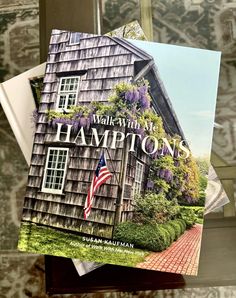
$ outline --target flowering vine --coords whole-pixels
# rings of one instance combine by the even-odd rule
[[[151,99],[148,90],[148,81],[144,81],[135,85],[130,83],[122,82],[118,84],[114,87],[113,93],[109,96],[107,105],[97,102],[92,102],[87,106],[83,105],[77,106],[73,106],[65,112],[57,112],[52,110],[48,111],[49,124],[54,127],[57,123],[70,124],[75,133],[77,131],[82,127],[89,128],[92,123],[93,125],[93,115],[110,116],[114,118],[122,118],[130,120],[131,122],[136,120],[140,127],[135,129],[133,129],[143,137],[145,136],[145,131],[144,127],[146,124],[155,126],[157,130],[148,132],[149,134],[159,138],[166,136],[161,117],[154,113],[151,107]]]
[[[148,91],[149,85],[147,81],[142,81],[135,84],[121,82],[115,86],[113,92],[108,99],[108,104],[104,105],[103,103],[96,102],[92,102],[88,105],[72,106],[68,111],[64,112],[48,111],[48,117],[49,123],[53,128],[58,123],[68,124],[72,125],[72,131],[76,133],[82,127],[89,129],[93,123],[94,119],[93,115],[108,116],[115,118],[124,118],[139,123],[139,127],[132,129],[143,138],[147,135],[152,136],[158,139],[167,138],[172,143],[172,138],[165,131],[163,125],[162,118],[153,111],[151,107],[151,98]],[[150,169],[150,174],[147,183],[147,189],[151,192],[163,194],[167,199],[171,199],[175,198],[194,203],[198,199],[199,193],[199,176],[197,167],[192,155],[184,160],[179,157],[178,144],[174,144],[174,156],[170,156],[169,148],[163,143],[161,147],[152,156],[153,160]],[[157,129],[147,131],[144,128],[146,124],[152,125]],[[151,140],[146,145],[149,152],[152,151],[153,143]],[[180,139],[180,136],[175,136],[174,139]]]

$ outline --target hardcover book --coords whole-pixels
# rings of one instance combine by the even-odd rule
[[[219,52],[164,45],[142,41],[132,41],[110,36],[99,36],[83,33],[53,30],[51,38],[42,94],[36,119],[36,129],[28,181],[25,198],[18,248],[22,251],[56,255],[84,260],[192,275],[196,275],[200,248],[209,161],[213,128],[220,58]],[[173,260],[175,254],[177,259]]]
[[[17,141],[28,164],[30,163],[31,155],[33,144],[34,126],[31,120],[32,116],[32,113],[35,109],[35,103],[33,99],[31,87],[29,83],[30,82],[30,78],[38,76],[43,76],[45,71],[45,63],[37,66],[5,82],[0,84],[0,102],[6,115]]]

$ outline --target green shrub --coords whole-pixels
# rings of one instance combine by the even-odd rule
[[[190,207],[181,207],[179,217],[180,219],[184,220],[186,224],[186,228],[189,229],[196,223],[197,217],[194,212],[194,210]]]
[[[198,217],[198,212],[201,218],[202,217],[203,219],[204,208],[199,206],[183,206],[179,209],[181,210],[182,208],[185,209],[189,209],[193,210],[194,214]]]
[[[170,244],[176,239],[176,235],[175,230],[171,224],[169,224],[169,222],[166,223],[161,226],[166,230],[168,231],[170,239]]]
[[[203,207],[205,206],[206,195],[205,192],[200,192],[199,200],[197,201],[196,205]]]
[[[183,212],[187,212],[185,211],[191,209],[194,213],[197,218],[202,219],[203,219],[204,215],[204,207],[198,206],[180,206],[180,213]]]
[[[197,218],[196,223],[201,224],[203,224],[204,220],[203,218]]]
[[[203,219],[204,213],[204,208],[198,210],[196,215],[197,215],[198,218]]]
[[[186,228],[186,222],[182,219],[177,219],[174,221],[178,222],[181,228],[181,234],[183,234],[185,232]]]
[[[165,225],[157,225],[157,229],[163,233],[165,240],[166,246],[167,244],[166,248],[170,246],[171,245],[173,241],[172,240],[171,234],[169,232],[165,227]]]
[[[171,221],[168,223],[174,228],[175,232],[175,239],[173,240],[177,240],[180,236],[182,233],[182,229],[180,225],[180,223],[175,220]]]
[[[180,219],[176,219],[163,224],[143,224],[132,222],[125,222],[121,223],[115,228],[114,235],[114,240],[134,244],[135,247],[145,249],[152,251],[162,251],[171,245],[173,241],[177,240],[181,234],[183,234],[186,228],[186,224],[184,220]]]
[[[206,176],[204,175],[200,175],[199,179],[199,183],[200,191],[205,192],[205,191],[207,187],[208,180]]]
[[[180,235],[181,235],[185,232],[186,228],[186,224],[184,220],[180,219],[176,219],[168,222],[164,224],[162,224],[162,227],[167,230],[170,236],[171,242],[170,244],[174,241],[178,239]]]
[[[170,236],[166,230],[162,227],[157,225],[145,224],[141,224],[130,222],[123,222],[118,225],[115,229],[114,234],[114,238],[115,240],[134,244],[135,247],[140,248],[146,249],[152,251],[162,251],[166,249],[170,244]]]
[[[161,224],[175,218],[180,211],[179,206],[176,199],[171,200],[167,200],[163,194],[147,193],[145,196],[141,197],[140,196],[135,198],[135,204],[134,217],[133,221],[138,223],[149,224]]]

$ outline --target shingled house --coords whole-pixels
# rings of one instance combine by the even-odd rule
[[[148,165],[146,156],[140,153],[134,154],[124,152],[124,146],[120,146],[117,150],[112,150],[107,157],[107,165],[112,173],[116,172],[111,179],[101,186],[96,195],[91,213],[86,221],[83,217],[83,209],[89,186],[101,153],[97,148],[53,142],[56,132],[48,123],[47,110],[65,111],[71,106],[88,104],[92,101],[98,101],[106,104],[113,87],[120,82],[134,82],[142,78],[148,79],[150,86],[150,95],[152,99],[152,107],[162,118],[166,132],[171,135],[177,134],[183,136],[181,129],[163,85],[160,79],[152,57],[127,41],[119,38],[56,30],[53,30],[50,43],[42,96],[39,108],[39,119],[37,124],[30,170],[23,212],[23,220],[109,238],[111,237],[115,220],[124,221],[132,216],[132,200],[135,192],[141,192],[144,188],[147,181]],[[122,183],[122,190],[118,184]]]

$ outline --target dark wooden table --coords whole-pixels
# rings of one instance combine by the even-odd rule
[[[47,256],[45,257],[46,265],[46,289],[49,294],[75,293],[115,291],[127,291],[150,290],[178,288],[191,287],[218,286],[236,285],[236,217],[231,218],[213,219],[206,219],[203,233],[202,248],[200,258],[199,273],[197,277],[185,276],[178,274],[151,271],[140,269],[109,265],[105,265],[86,275],[81,277],[78,274],[71,260],[66,258]]]

